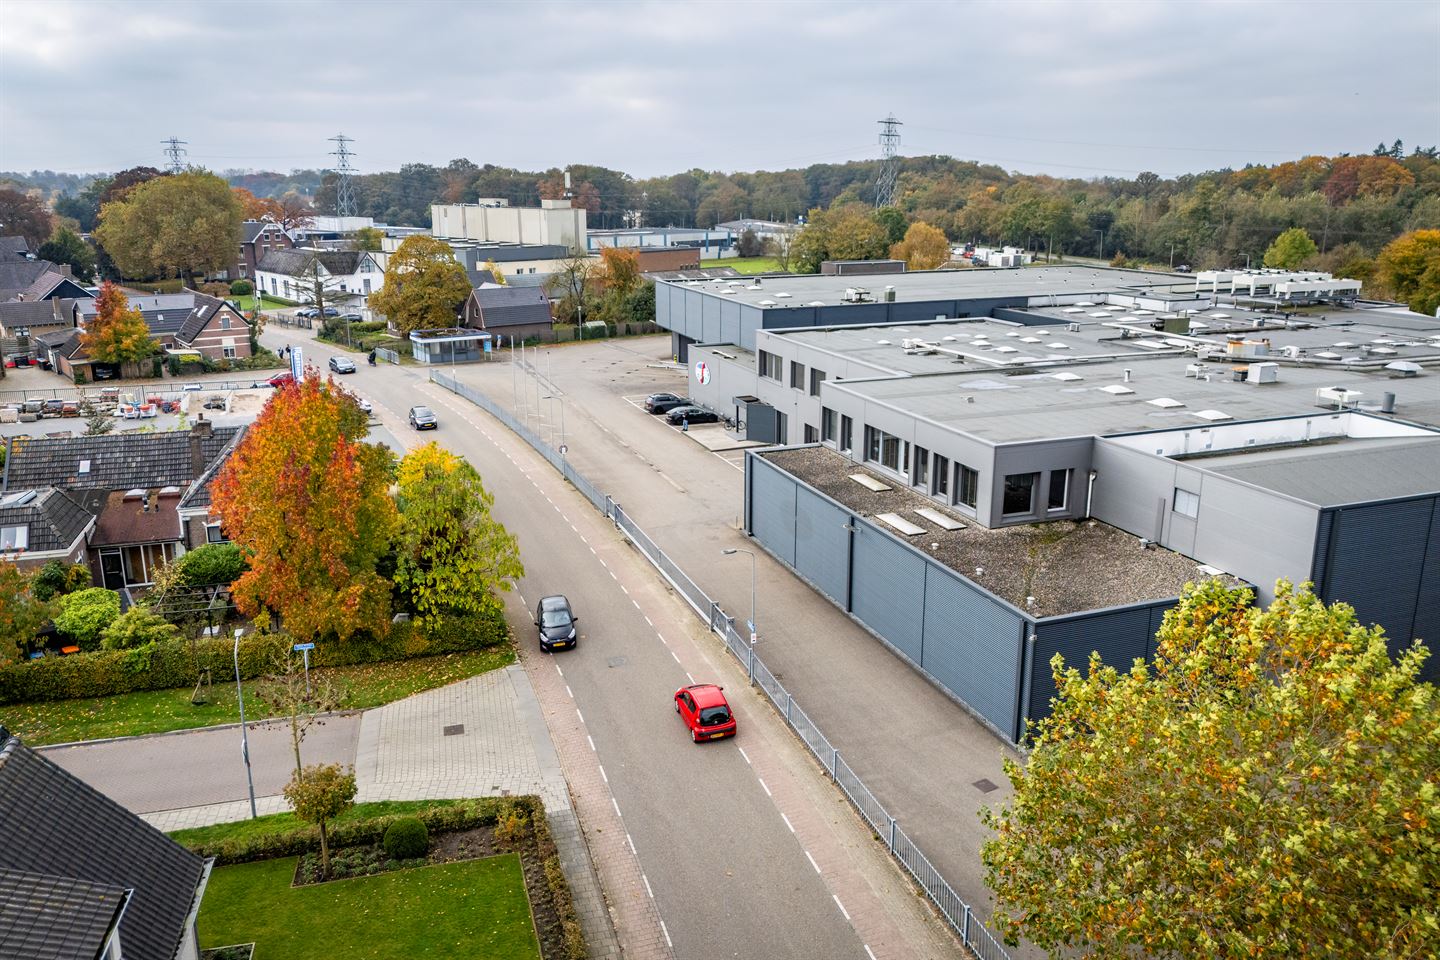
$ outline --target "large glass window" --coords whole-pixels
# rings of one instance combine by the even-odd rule
[[[790,375],[789,386],[793,389],[805,389],[805,368],[801,363],[794,361],[790,361]]]
[[[761,377],[779,382],[782,376],[782,358],[761,349],[758,354],[758,370]]]
[[[1200,499],[1198,494],[1176,488],[1174,489],[1173,512],[1189,518],[1197,518]]]
[[[899,472],[901,468],[901,439],[879,431],[881,439],[880,463],[887,468]]]
[[[819,438],[819,434],[817,428],[809,424],[804,424],[804,442],[808,444],[817,442]]]
[[[1038,473],[1006,475],[1003,496],[1002,515],[1019,515],[1034,513],[1034,493],[1039,477]]]
[[[852,417],[841,415],[839,447],[840,450],[847,453],[851,451],[853,447],[853,421]]]
[[[978,471],[960,463],[958,467],[959,474],[957,496],[958,502],[973,509],[977,507],[978,491]]]
[[[950,463],[948,458],[936,454],[934,458],[932,470],[933,484],[932,494],[948,499],[950,487]]]
[[[820,396],[820,384],[826,380],[827,376],[826,372],[812,367],[810,371],[809,388],[809,396]]]
[[[917,445],[914,449],[912,484],[923,489],[928,488],[929,480],[929,451]]]
[[[882,433],[875,428],[867,426],[864,431],[865,443],[864,459],[867,461],[876,462],[880,461],[881,455],[881,441]]]
[[[828,443],[833,443],[836,439],[836,413],[833,409],[827,408],[822,408],[821,423],[821,440]]]
[[[1053,511],[1064,510],[1068,504],[1068,495],[1069,479],[1071,471],[1067,470],[1055,470],[1050,472],[1050,480],[1048,492],[1048,509]]]

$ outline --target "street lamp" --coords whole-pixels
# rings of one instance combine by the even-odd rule
[[[752,649],[757,640],[757,630],[755,620],[755,554],[751,551],[738,548],[725,548],[721,551],[724,555],[745,554],[749,556],[751,564],[751,596],[749,625],[749,641]]]
[[[248,746],[248,737],[244,714],[243,690],[238,659],[238,650],[242,629],[236,628],[234,632],[234,646],[233,650],[235,674],[240,717],[240,727],[242,735],[242,755],[246,769],[249,799],[252,820],[258,817]]]

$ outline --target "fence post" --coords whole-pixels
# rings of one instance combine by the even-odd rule
[[[718,603],[712,600],[710,606],[709,623],[708,625],[712,632],[716,632],[717,615],[719,611],[718,610]]]
[[[970,936],[969,932],[971,912],[969,905],[967,903],[964,907],[962,931],[962,941],[968,946],[970,943]]]
[[[789,722],[793,727],[792,712],[791,708],[793,703],[793,699],[787,690],[787,698],[785,715],[788,723]]]
[[[831,771],[832,780],[836,780],[838,783],[838,774],[839,754],[838,750],[832,746],[832,759],[830,773]]]
[[[889,818],[890,822],[889,839],[888,843],[890,852],[894,854],[896,847],[896,843],[897,821],[893,816]]]
[[[614,519],[614,504],[613,497],[606,495],[604,509],[604,516],[609,519]]]
[[[755,651],[753,646],[747,647],[747,669],[749,682],[753,685],[755,676],[754,666],[756,657]]]

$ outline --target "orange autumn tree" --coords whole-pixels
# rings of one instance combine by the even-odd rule
[[[140,310],[132,308],[121,288],[107,280],[102,286],[95,302],[96,311],[81,336],[81,342],[91,359],[106,364],[116,364],[139,361],[152,356],[158,347],[150,337],[148,327]]]
[[[391,583],[376,572],[377,561],[387,552],[397,521],[396,509],[387,492],[393,456],[383,447],[362,442],[367,418],[343,390],[310,370],[301,381],[279,388],[217,477],[213,491],[214,506],[228,535],[244,551],[250,569],[233,585],[237,607],[249,617],[268,611],[280,615],[283,627],[294,637],[309,639],[331,634],[345,640],[362,627],[379,634],[388,631]]]

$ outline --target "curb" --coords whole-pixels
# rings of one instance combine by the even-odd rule
[[[237,722],[188,728],[127,736],[123,736],[41,745],[31,748],[39,752],[43,752],[68,748],[151,739],[195,733],[199,731],[237,730],[242,724]],[[361,715],[366,711],[357,709],[333,711],[316,715],[321,718],[342,717]],[[268,718],[255,721],[248,721],[244,724],[252,728],[286,722],[285,718]]]

